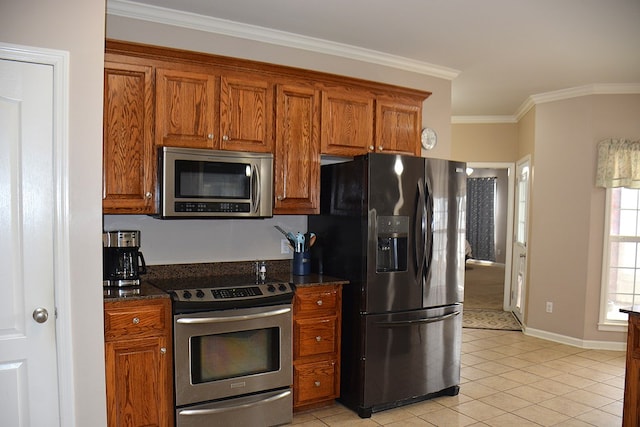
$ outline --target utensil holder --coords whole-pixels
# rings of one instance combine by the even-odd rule
[[[294,252],[293,260],[292,265],[292,274],[300,276],[310,274],[311,268],[311,261],[310,254],[307,250],[303,252]]]

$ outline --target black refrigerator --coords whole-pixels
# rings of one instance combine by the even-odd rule
[[[375,412],[445,394],[456,395],[459,391],[465,251],[466,167],[464,163],[391,154],[371,153],[343,163],[323,165],[321,169],[321,214],[308,217],[308,230],[317,233],[317,242],[312,251],[312,262],[317,272],[347,279],[351,282],[343,288],[340,401],[365,419]]]

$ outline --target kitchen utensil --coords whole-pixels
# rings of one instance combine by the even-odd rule
[[[295,236],[291,232],[287,232],[281,227],[277,225],[273,227],[275,228],[283,234],[287,239],[289,243],[289,245],[295,251],[297,241]]]

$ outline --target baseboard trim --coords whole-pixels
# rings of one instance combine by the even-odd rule
[[[526,335],[551,341],[586,349],[605,350],[622,351],[626,351],[626,342],[597,341],[593,340],[584,340],[573,337],[558,334],[550,332],[523,326],[523,333]]]

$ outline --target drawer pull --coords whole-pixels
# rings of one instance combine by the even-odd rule
[[[140,323],[140,319],[138,317],[134,317],[132,320],[132,323],[136,325]]]
[[[319,306],[322,306],[323,305],[323,301],[322,300],[319,300],[315,303]]]
[[[322,338],[321,336],[316,336],[316,341],[319,342],[323,339]]]
[[[320,387],[321,384],[320,381],[315,381],[314,384],[316,387]]]

